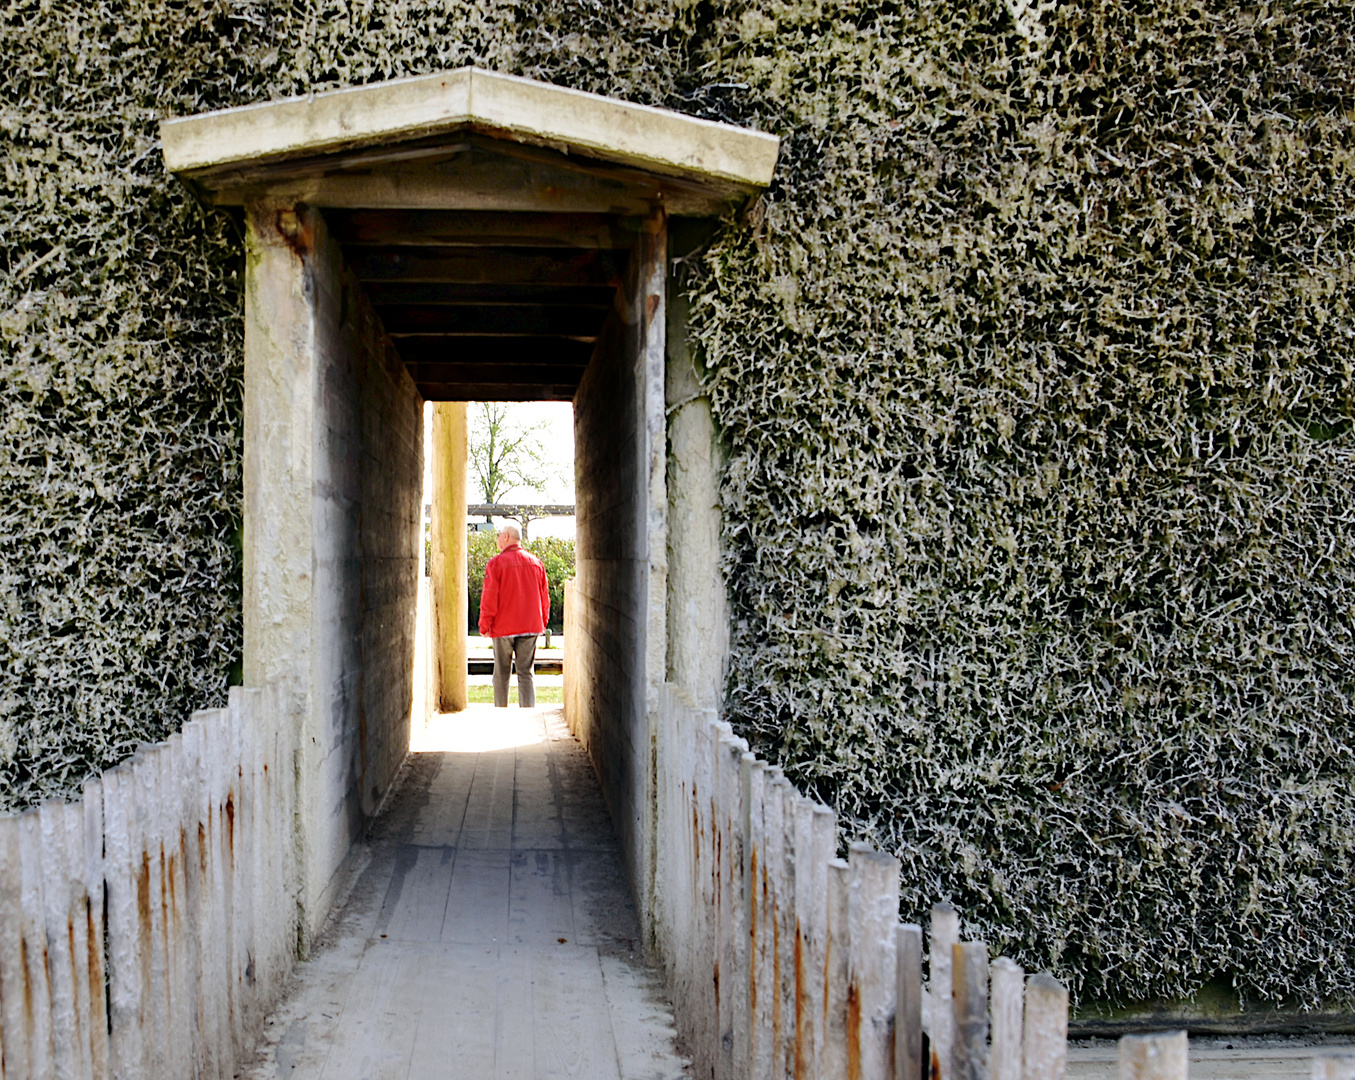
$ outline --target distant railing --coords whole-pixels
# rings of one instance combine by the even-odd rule
[[[294,878],[295,764],[291,722],[277,693],[236,688],[227,708],[200,712],[166,742],[142,747],[131,760],[85,783],[79,802],[51,801],[0,822],[0,1076],[30,1080],[65,1078],[135,1080],[228,1079],[253,1050],[264,1014],[277,1001],[296,955],[299,919]]]

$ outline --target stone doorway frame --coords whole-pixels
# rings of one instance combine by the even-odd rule
[[[376,692],[334,656],[355,647],[333,629],[343,624],[347,567],[332,539],[337,500],[323,493],[344,483],[327,454],[334,439],[323,358],[344,350],[384,385],[393,412],[375,419],[393,430],[410,400],[423,399],[352,279],[324,218],[327,210],[367,210],[629,215],[644,221],[620,320],[638,350],[644,464],[641,550],[644,602],[637,710],[648,718],[648,744],[630,747],[635,783],[612,782],[625,806],[619,824],[643,921],[652,903],[653,720],[670,664],[669,579],[669,401],[675,384],[666,297],[669,217],[720,218],[770,185],[780,143],[775,136],[479,69],[465,69],[168,120],[160,125],[165,164],[208,207],[243,207],[246,227],[244,519],[244,668],[246,685],[280,684],[291,700],[301,749],[296,836],[300,869],[298,902],[307,931],[317,929],[342,885],[350,849],[399,768],[401,731],[364,726]],[[681,506],[712,514],[714,473],[708,446],[696,471],[705,489],[677,493]],[[722,611],[723,594],[712,552],[685,571],[710,577],[699,586]],[[503,151],[503,163],[487,168],[458,153],[467,146]],[[681,444],[699,446],[705,427],[685,428]],[[589,747],[608,787],[607,764]],[[395,472],[408,481],[407,451]]]

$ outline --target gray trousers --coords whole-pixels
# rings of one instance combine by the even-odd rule
[[[495,707],[504,708],[508,706],[510,667],[514,662],[517,669],[520,707],[533,707],[535,703],[534,670],[533,666],[537,635],[521,635],[519,636],[493,638],[494,665],[493,682]]]

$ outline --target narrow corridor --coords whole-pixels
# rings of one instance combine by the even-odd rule
[[[438,717],[416,739],[410,761],[361,854],[367,861],[307,962],[298,966],[294,987],[268,1025],[259,1063],[246,1075],[258,1080],[425,1080],[584,1077],[594,1080],[673,1080],[687,1075],[674,1047],[673,1017],[659,977],[639,956],[639,931],[612,828],[593,771],[557,707],[526,710],[473,706],[464,713]]]

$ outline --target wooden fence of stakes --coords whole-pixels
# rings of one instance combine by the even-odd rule
[[[293,822],[295,766],[281,694],[234,688],[228,708],[199,712],[170,740],[140,748],[132,760],[84,783],[80,801],[50,800],[24,813],[0,816],[0,1075],[9,1080],[182,1080],[187,1077],[226,1080],[252,1051],[266,1011],[279,997],[295,956],[297,924]]]
[[[132,760],[86,782],[80,798],[0,817],[0,1080],[227,1080],[252,1052],[265,1014],[281,994],[297,950],[296,771],[292,708],[280,691],[234,689],[227,708],[197,713],[178,735],[139,750]],[[960,940],[960,915],[946,903],[933,907],[927,949],[930,982],[922,983],[924,940],[921,926],[899,923],[898,861],[863,844],[851,844],[847,862],[836,858],[833,811],[806,798],[711,713],[697,710],[670,685],[664,689],[655,749],[654,939],[673,991],[676,1018],[697,1077],[732,1080],[1064,1080],[1067,1061],[1068,993],[1049,973],[1027,976],[1011,959],[989,959],[984,943]],[[1119,1045],[1120,1080],[1187,1080],[1187,1037],[1183,1031],[1122,1038]],[[1312,1060],[1312,1080],[1355,1080],[1355,1053],[1321,1052]]]
[[[1068,993],[1049,973],[1027,976],[1012,960],[990,960],[983,942],[960,941],[960,915],[946,903],[933,908],[928,946],[931,983],[923,987],[923,928],[899,922],[899,863],[860,842],[849,847],[849,860],[836,859],[835,814],[797,792],[778,769],[758,759],[713,713],[696,710],[675,686],[664,690],[656,752],[655,938],[675,997],[675,1014],[697,1076],[714,1080],[783,1080],[1063,1080],[1066,1065]]]

